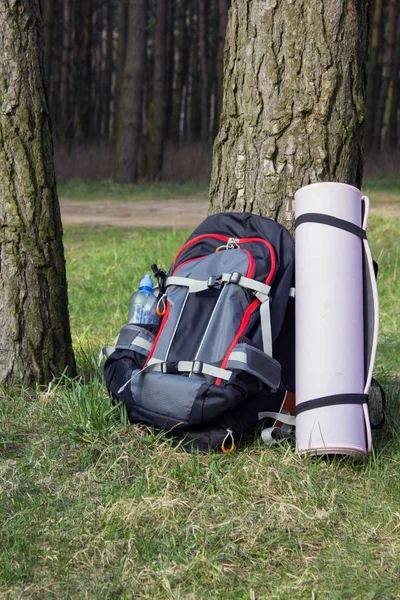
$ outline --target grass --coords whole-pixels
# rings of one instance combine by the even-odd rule
[[[73,337],[82,379],[71,382],[65,379],[44,389],[0,389],[0,598],[9,599],[194,599],[390,599],[400,597],[399,557],[400,553],[400,364],[398,251],[400,235],[400,220],[370,217],[369,240],[380,265],[379,285],[382,318],[377,370],[388,392],[388,423],[374,435],[374,451],[365,463],[354,465],[346,459],[322,460],[301,460],[289,445],[267,449],[258,440],[232,455],[187,453],[171,447],[171,443],[145,427],[127,426],[123,409],[111,404],[98,376],[96,363],[99,347],[112,341],[125,319],[130,296],[152,261],[167,267],[188,233],[183,231],[120,230],[75,228],[66,230],[65,239]]]
[[[400,202],[400,177],[390,177],[382,178],[381,177],[366,179],[364,182],[362,191],[367,195],[369,195],[371,200],[374,204],[391,203]]]
[[[145,272],[151,272],[151,264],[156,263],[161,267],[168,268],[176,251],[188,236],[188,232],[180,230],[173,231],[144,229],[127,231],[121,230],[87,228],[69,228],[65,239],[65,247],[67,259],[71,325],[78,358],[82,369],[86,363],[91,369],[91,357],[96,357],[101,346],[114,340],[122,325],[126,321],[130,296],[137,288],[140,280]]]
[[[114,183],[110,180],[96,181],[92,180],[71,180],[67,181],[59,181],[57,185],[60,200],[110,201],[114,200],[123,201],[146,201],[169,200],[207,200],[208,190],[208,184],[195,182],[182,183],[162,182],[157,182],[137,184],[118,184]]]
[[[58,181],[58,191],[61,201],[122,201],[193,200],[208,200],[208,183],[191,182],[183,183],[161,182],[134,184],[116,184],[109,180],[86,180],[72,179]],[[384,178],[370,178],[365,180],[363,186],[363,193],[368,194],[374,204],[400,202],[400,179],[396,177],[388,177]]]

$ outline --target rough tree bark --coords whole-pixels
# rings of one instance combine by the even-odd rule
[[[210,191],[210,211],[231,210],[250,211],[274,218],[290,228],[293,224],[293,201],[295,190],[308,183],[328,180],[345,182],[360,186],[362,175],[362,127],[365,111],[366,63],[371,5],[369,0],[286,0],[234,0],[230,11],[226,38],[224,96],[220,130],[214,146],[213,169]]]
[[[0,301],[0,380],[7,383],[16,380],[49,382],[54,375],[59,375],[67,367],[73,375],[75,367],[69,326],[65,266],[62,238],[62,229],[53,164],[50,120],[44,83],[43,38],[43,26],[40,9],[40,0],[0,0],[0,33],[3,44],[3,51],[0,56]]]
[[[129,8],[127,38],[127,42],[122,82],[118,106],[118,113],[117,117],[118,129],[116,143],[116,162],[114,176],[115,181],[122,183],[133,183],[137,181],[138,173],[139,148],[142,122],[142,110],[143,92],[146,63],[146,0],[129,0]]]

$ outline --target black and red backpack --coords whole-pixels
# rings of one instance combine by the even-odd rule
[[[257,429],[264,429],[263,439],[276,435],[276,425],[291,421],[284,406],[290,398],[287,392],[294,389],[294,312],[291,299],[294,258],[294,242],[286,229],[275,221],[248,213],[221,213],[207,217],[179,250],[167,275],[159,274],[158,321],[152,325],[128,324],[121,330],[114,350],[107,359],[104,369],[106,384],[113,396],[125,403],[130,421],[150,425],[171,435],[187,448],[206,450],[220,447],[231,450],[240,438],[253,437]]]

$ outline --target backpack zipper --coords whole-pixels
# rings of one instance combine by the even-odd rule
[[[275,273],[276,267],[276,255],[273,246],[268,241],[261,238],[254,237],[248,238],[237,238],[216,234],[203,234],[196,237],[184,244],[177,254],[172,267],[174,268],[181,254],[188,248],[200,241],[209,238],[225,242],[226,244],[232,243],[241,245],[247,243],[254,243],[252,242],[263,243],[268,248],[270,257],[271,265],[270,271],[265,281],[266,284],[269,285]]]

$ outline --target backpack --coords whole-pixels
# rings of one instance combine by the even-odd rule
[[[253,438],[256,430],[264,428],[264,441],[289,434],[293,417],[285,415],[293,412],[294,366],[294,310],[291,296],[294,260],[294,243],[288,231],[274,220],[248,213],[227,213],[210,215],[198,226],[178,252],[168,274],[156,270],[159,280],[158,317],[153,325],[126,324],[122,329],[104,367],[106,385],[113,396],[125,403],[130,422],[150,425],[169,434],[186,449],[205,451],[221,447],[223,451],[232,451],[239,439]]]

